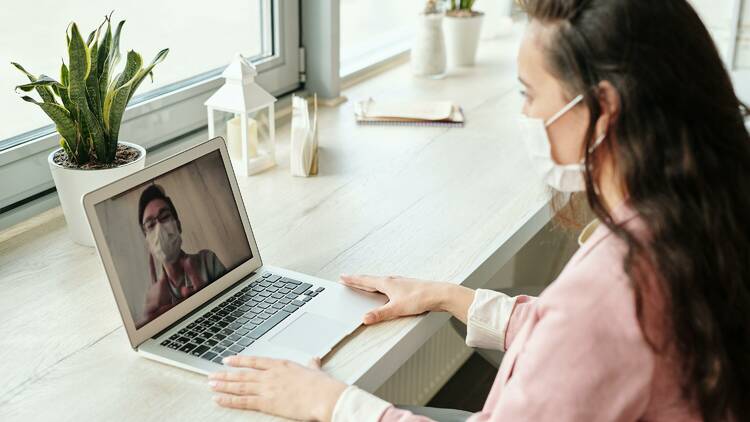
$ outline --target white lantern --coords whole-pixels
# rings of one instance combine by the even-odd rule
[[[226,83],[203,104],[207,107],[209,138],[215,137],[214,118],[214,110],[233,114],[234,118],[227,122],[227,134],[226,139],[232,160],[237,170],[248,176],[265,170],[275,165],[275,131],[274,104],[277,99],[267,92],[255,82],[257,71],[254,65],[238,52],[222,74]],[[252,119],[260,115],[264,119]],[[267,110],[265,117],[262,113]]]

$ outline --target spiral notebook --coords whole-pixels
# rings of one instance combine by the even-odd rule
[[[463,127],[465,122],[464,114],[460,107],[448,101],[375,102],[372,98],[355,104],[355,116],[358,124],[369,125],[427,126]]]

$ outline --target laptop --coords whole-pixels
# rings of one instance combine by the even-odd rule
[[[385,296],[352,289],[335,282],[264,264],[254,237],[224,140],[218,137],[184,151],[85,195],[82,200],[95,242],[132,347],[147,358],[203,374],[221,369],[223,357],[240,354],[286,359],[306,364],[314,357],[322,357],[359,326],[364,314],[386,302]],[[248,207],[265,206],[248,198]],[[300,249],[289,253],[306,253]]]

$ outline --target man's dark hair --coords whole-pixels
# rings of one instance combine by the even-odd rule
[[[139,203],[138,224],[143,231],[143,217],[145,209],[150,202],[157,199],[160,199],[167,203],[168,206],[177,223],[178,228],[181,233],[181,224],[175,207],[171,199],[165,194],[164,190],[160,185],[152,184],[143,191],[140,196]]]

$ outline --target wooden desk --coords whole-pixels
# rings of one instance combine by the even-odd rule
[[[456,71],[439,81],[413,78],[406,63],[345,90],[350,102],[320,111],[320,175],[310,178],[292,178],[288,169],[288,127],[279,128],[279,166],[263,174],[239,181],[264,262],[336,281],[340,273],[396,274],[481,286],[549,220],[548,197],[521,144],[515,120],[522,102],[516,92],[515,54],[517,38],[483,42],[477,67]],[[219,408],[213,403],[204,377],[142,358],[130,348],[103,269],[94,250],[73,244],[69,239],[59,207],[0,233],[0,420],[214,420],[274,420],[268,416]],[[361,328],[337,347],[325,360],[324,370],[373,392],[447,320],[447,314],[432,314]],[[468,120],[465,128],[360,127],[353,122],[353,102],[371,96],[377,99],[400,98],[452,99],[463,106]]]

